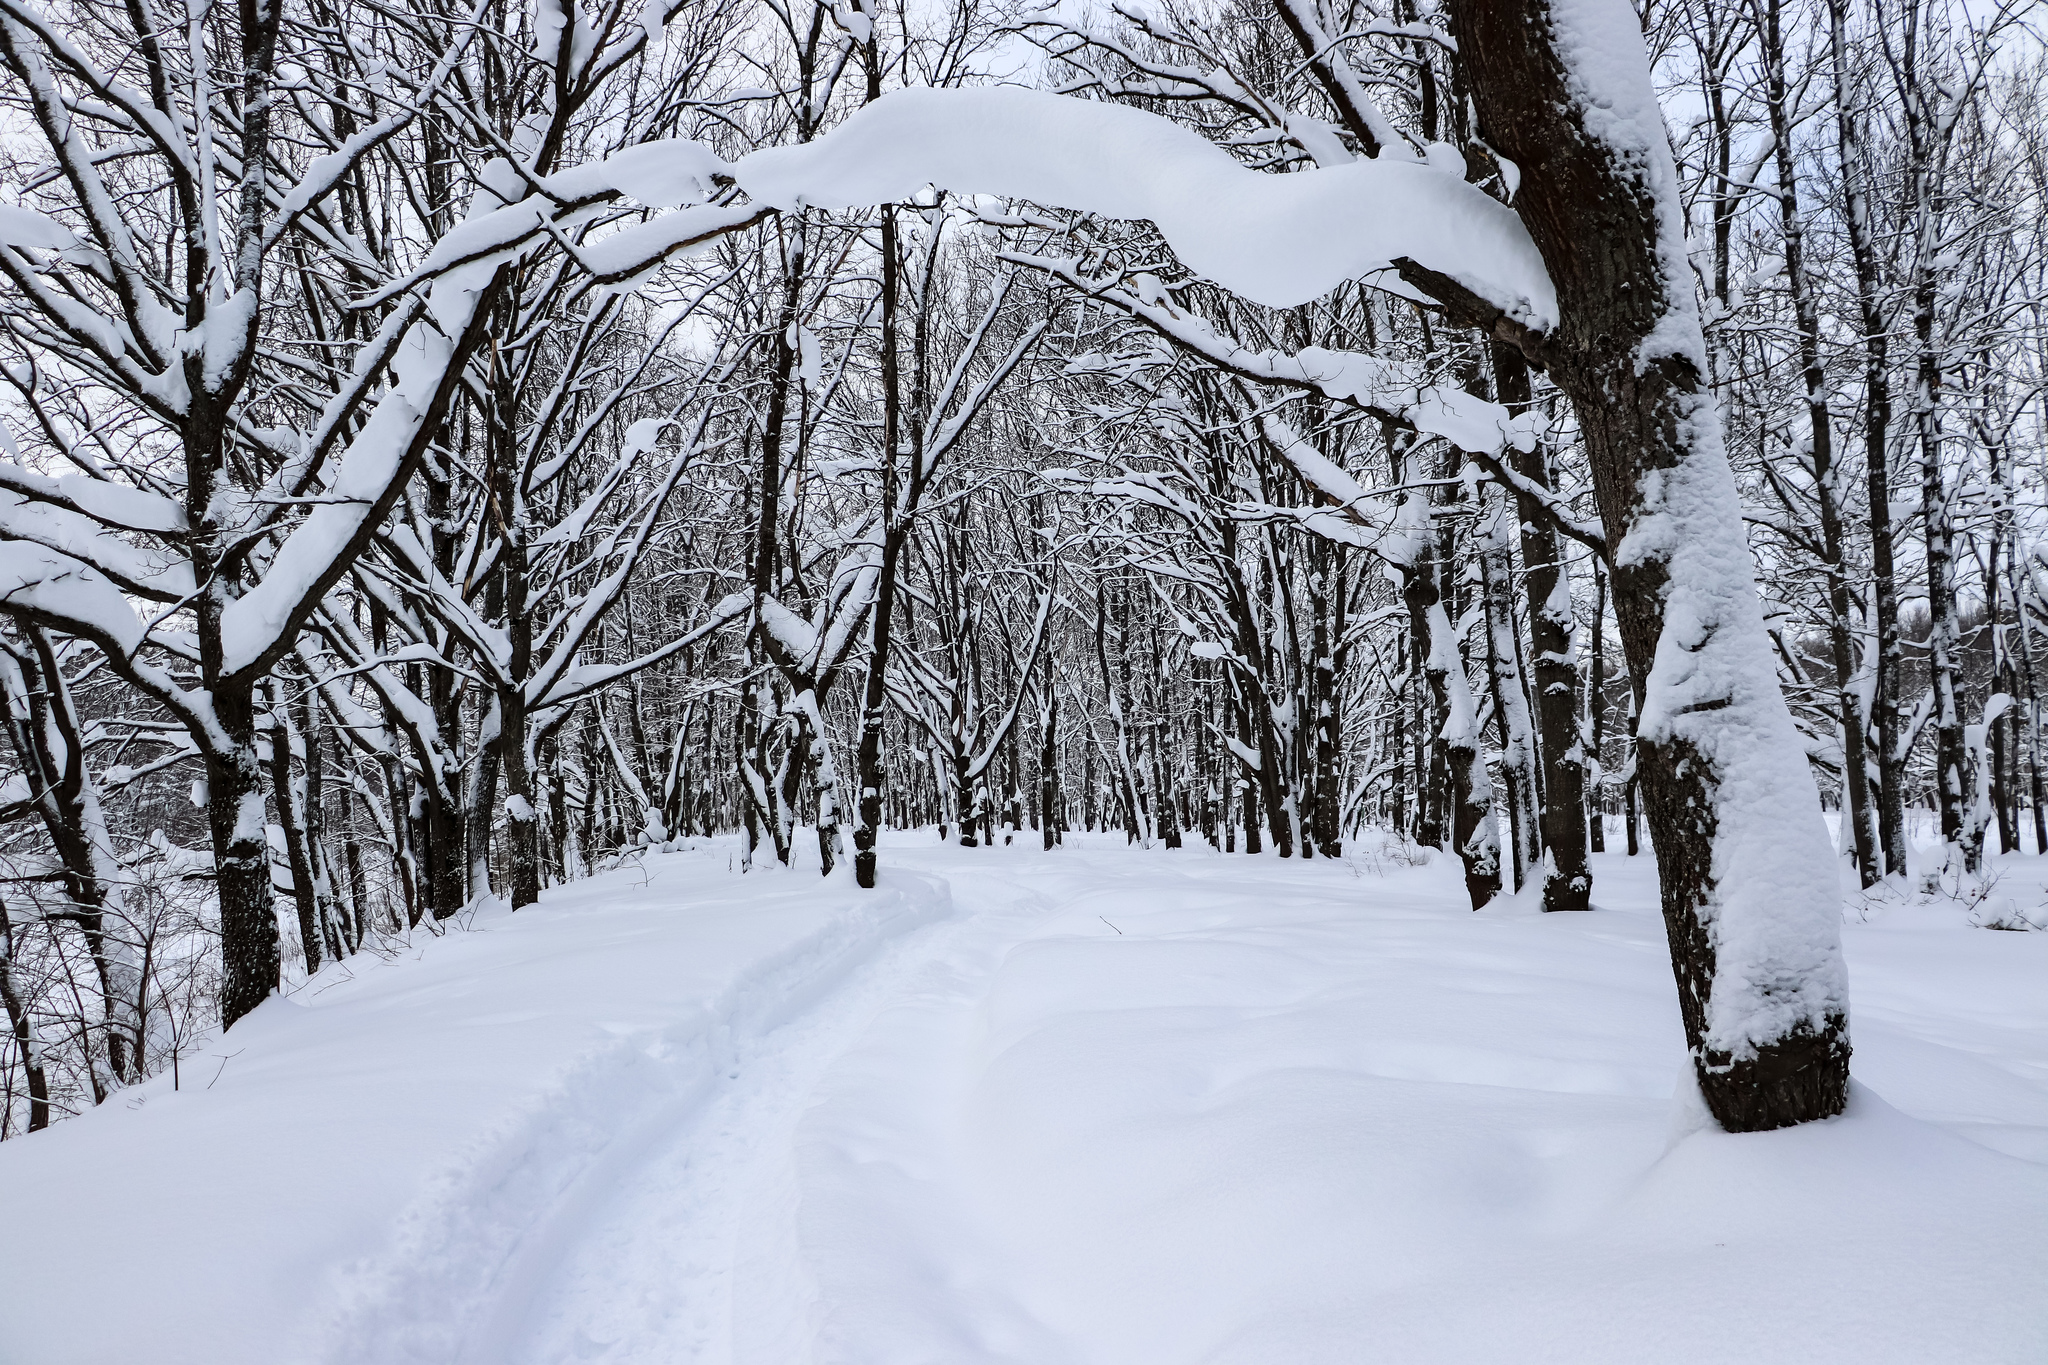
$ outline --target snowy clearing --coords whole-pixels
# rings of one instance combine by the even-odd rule
[[[723,840],[560,889],[518,916],[500,910],[384,963],[360,956],[256,1011],[228,1039],[80,1119],[0,1147],[0,1182],[17,1234],[0,1249],[0,1358],[10,1362],[860,1362],[1851,1361],[2041,1361],[2048,1339],[2048,935],[1973,930],[1956,911],[1892,906],[1847,925],[1859,1087],[1846,1117],[1769,1134],[1730,1137],[1671,1092],[1687,1071],[1649,858],[1596,858],[1596,914],[1545,917],[1517,901],[1470,913],[1457,863],[1360,850],[1341,863],[1139,851],[1087,836],[1065,850],[965,850],[897,835],[878,894],[799,872],[737,873]]]

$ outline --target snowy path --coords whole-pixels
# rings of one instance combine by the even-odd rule
[[[1047,904],[1038,894],[975,885],[970,896],[958,884],[982,878],[954,877],[956,915],[891,945],[805,1014],[737,1052],[725,1083],[701,1109],[584,1182],[589,1187],[533,1238],[461,1357],[464,1362],[801,1360],[802,1304],[809,1296],[793,1247],[796,1196],[791,1159],[800,1126],[819,1086],[880,1013],[937,996],[969,999],[1006,951],[1044,919]]]
[[[721,848],[662,856],[346,979],[335,973],[251,1018],[178,1094],[155,1082],[102,1112],[0,1150],[0,1198],[36,1236],[0,1242],[0,1363],[114,1361],[740,1365],[1222,1365],[1480,1361],[2012,1361],[2048,1359],[2048,935],[1991,934],[1929,912],[1883,911],[1846,932],[1857,995],[1858,1098],[1844,1121],[1739,1140],[1706,1128],[1670,1095],[1682,1059],[1648,860],[1602,859],[1596,915],[1547,918],[1512,903],[1471,915],[1453,871],[1362,851],[1340,864],[1129,851],[1116,844],[966,851],[910,840],[891,847],[881,896],[796,873],[738,877]],[[99,1312],[86,1268],[133,1287],[122,1312]]]

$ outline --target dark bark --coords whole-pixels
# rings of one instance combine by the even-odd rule
[[[1579,679],[1573,652],[1573,619],[1561,537],[1532,497],[1520,496],[1518,506],[1537,713],[1537,735],[1543,774],[1542,835],[1547,856],[1542,907],[1547,911],[1577,911],[1589,909],[1592,880],[1588,860],[1585,789],[1586,753],[1579,730]],[[1534,400],[1526,362],[1517,349],[1496,342],[1493,349],[1498,395],[1511,412],[1525,410]],[[1539,442],[1513,455],[1514,470],[1539,488],[1552,487],[1547,449]]]
[[[1058,696],[1054,681],[1054,662],[1048,650],[1045,689],[1045,705],[1041,711],[1040,788],[1041,828],[1043,847],[1048,852],[1058,843],[1061,824],[1061,798],[1058,780],[1059,758],[1057,739],[1058,713]]]
[[[283,836],[292,883],[292,897],[297,914],[307,975],[317,972],[322,964],[322,935],[303,816],[296,799],[291,764],[292,734],[281,689],[273,684],[270,733],[272,797]]]
[[[775,595],[782,583],[781,536],[781,487],[787,472],[783,450],[797,363],[795,331],[799,321],[805,266],[804,224],[800,214],[778,221],[783,280],[772,343],[767,400],[761,428],[758,498],[750,578],[757,603]],[[760,812],[768,827],[777,860],[787,866],[791,858],[790,835],[796,793],[809,755],[793,741],[777,770],[768,765],[770,745],[778,727],[759,704],[764,683],[755,684],[756,704],[753,765],[760,779],[758,791],[768,799],[768,808]],[[757,609],[752,635],[755,650],[770,661],[776,658],[775,646]]]
[[[1471,905],[1476,911],[1501,890],[1499,848],[1491,810],[1491,789],[1479,751],[1476,718],[1440,587],[1434,536],[1426,494],[1410,493],[1401,502],[1411,556],[1399,566],[1414,656],[1426,684],[1425,710],[1429,777],[1427,815],[1418,825],[1418,840],[1440,849],[1448,836],[1450,851],[1460,858]],[[1404,478],[1399,446],[1389,446],[1396,483]],[[1418,754],[1418,777],[1424,768]]]
[[[541,769],[547,773],[548,823],[550,833],[549,868],[555,882],[566,882],[575,873],[570,866],[569,851],[571,832],[568,815],[566,774],[560,740],[551,732],[542,742],[540,749]]]
[[[13,926],[4,900],[0,900],[0,1004],[4,1004],[10,1028],[22,1062],[25,1083],[30,1102],[27,1132],[34,1132],[46,1128],[50,1119],[49,1095],[45,1068],[42,1063],[41,1045],[33,1026],[24,992],[15,974],[15,947]]]
[[[325,776],[325,739],[312,688],[305,688],[299,700],[300,731],[306,756],[304,767],[304,819],[308,859],[313,871],[317,911],[328,950],[338,958],[357,950],[361,938],[351,915],[341,901],[326,843]]]
[[[1482,908],[1501,888],[1498,839],[1492,828],[1491,795],[1473,728],[1447,734],[1448,726],[1442,726],[1432,747],[1447,776],[1451,850],[1460,858],[1472,909]],[[1463,686],[1463,678],[1453,678],[1450,670],[1461,667],[1453,644],[1431,638],[1445,621],[1433,561],[1424,555],[1419,563],[1404,569],[1404,599],[1425,643],[1421,648],[1433,712],[1446,716],[1454,714],[1450,701],[1452,688]]]
[[[1346,569],[1343,548],[1318,540],[1310,546],[1313,621],[1312,656],[1314,751],[1313,797],[1314,822],[1309,833],[1317,850],[1326,858],[1341,857],[1340,767],[1343,750],[1340,678],[1346,662]]]
[[[491,353],[490,514],[500,537],[496,608],[506,625],[508,652],[506,683],[495,688],[499,725],[492,756],[504,780],[512,909],[537,903],[541,888],[541,846],[537,792],[529,758],[530,733],[525,686],[533,667],[533,624],[529,601],[527,532],[524,502],[515,483],[518,404],[509,367],[493,345]],[[493,804],[488,793],[481,793],[482,825],[475,835],[484,842],[486,862]]]
[[[1718,420],[1691,346],[1646,344],[1660,327],[1697,329],[1682,264],[1662,259],[1665,224],[1676,219],[1675,186],[1659,182],[1654,144],[1649,169],[1600,139],[1587,120],[1587,88],[1568,67],[1558,18],[1545,0],[1457,0],[1453,27],[1486,141],[1523,170],[1515,206],[1544,258],[1558,295],[1560,325],[1535,348],[1577,411],[1609,546],[1623,546],[1640,519],[1659,513],[1668,481],[1689,472],[1705,490],[1720,486],[1706,461],[1719,461]],[[1746,737],[1791,731],[1782,696],[1771,690],[1689,701],[1685,724],[1646,725],[1637,742],[1638,773],[1657,851],[1664,917],[1695,1074],[1710,1112],[1731,1132],[1772,1128],[1838,1114],[1846,1100],[1849,1051],[1845,1010],[1798,1018],[1738,1050],[1710,1044],[1707,1018],[1715,986],[1716,950],[1710,927],[1722,909],[1712,858],[1724,800],[1717,758],[1692,736],[1722,727]],[[1664,598],[1669,590],[1728,591],[1726,586],[1674,582],[1669,553],[1643,553],[1617,562],[1612,584],[1623,647],[1639,688],[1649,678],[1664,628]],[[1731,595],[1701,599],[1731,613],[1687,649],[1763,652],[1760,642],[1719,633],[1750,629],[1741,613],[1755,606]],[[1730,522],[1697,532],[1734,537],[1740,516],[1731,485],[1701,510]],[[1751,747],[1742,756],[1777,776],[1777,757]],[[1646,66],[1632,97],[1650,100]],[[1800,905],[1792,912],[1817,919],[1824,907]],[[1634,11],[1616,5],[1615,21],[1632,22]],[[1601,33],[1596,42],[1626,41],[1626,33]]]
[[[455,748],[463,732],[460,701],[452,668],[430,663],[421,674],[434,724],[430,734],[414,737],[416,792],[423,810],[413,824],[421,867],[421,899],[436,921],[455,915],[464,901],[468,873],[462,804],[458,787],[460,763]],[[422,465],[434,564],[443,581],[453,581],[458,544],[452,510],[452,474],[438,459],[430,458]],[[454,640],[443,631],[442,657],[453,662]]]
[[[1500,768],[1509,828],[1513,890],[1525,887],[1540,858],[1536,742],[1519,655],[1518,632],[1513,618],[1512,595],[1513,565],[1506,528],[1498,523],[1506,511],[1502,493],[1488,488],[1474,534],[1473,552],[1480,571],[1480,602],[1485,635],[1485,668],[1500,745]]]
[[[1245,835],[1245,851],[1248,856],[1262,853],[1263,843],[1258,818],[1258,808],[1254,794],[1259,775],[1255,766],[1243,756],[1257,752],[1252,743],[1251,707],[1242,669],[1233,667],[1229,671],[1229,708],[1237,745],[1234,755],[1237,761],[1235,788],[1238,793],[1238,807]]]
[[[1626,854],[1630,857],[1640,856],[1640,825],[1638,803],[1639,782],[1636,775],[1632,771],[1624,783],[1624,816],[1626,823]]]
[[[1410,694],[1413,690],[1414,672],[1408,649],[1408,633],[1404,628],[1396,635],[1396,676],[1399,680],[1386,721],[1386,751],[1391,754],[1387,794],[1387,815],[1389,827],[1403,837],[1413,837],[1407,793],[1408,771],[1407,759],[1408,751],[1407,721],[1411,705]]]
[[[343,855],[349,879],[350,897],[358,946],[374,927],[360,845],[352,833],[344,842]]]
[[[1602,763],[1605,717],[1607,708],[1605,694],[1606,672],[1604,644],[1604,618],[1606,611],[1606,575],[1596,557],[1594,565],[1595,585],[1595,602],[1591,630],[1590,671],[1587,687],[1589,702],[1589,761],[1595,765]],[[1605,853],[1605,817],[1603,783],[1596,781],[1591,792],[1589,819],[1588,823],[1590,852]]]
[[[219,688],[213,698],[215,714],[229,746],[203,752],[209,796],[206,812],[215,855],[224,969],[221,999],[223,1024],[229,1027],[278,989],[280,974],[280,938],[274,909],[265,830],[263,789],[256,748],[256,717],[253,695],[241,688]]]
[[[859,887],[874,888],[877,872],[876,844],[881,826],[886,773],[883,750],[887,710],[886,673],[891,648],[898,567],[908,524],[897,514],[902,405],[897,330],[899,271],[896,214],[892,206],[882,208],[881,237],[882,277],[880,307],[881,376],[884,406],[881,460],[882,472],[883,545],[871,623],[871,642],[862,705],[856,764],[855,878]],[[880,64],[872,48],[869,54],[870,99],[879,94]]]

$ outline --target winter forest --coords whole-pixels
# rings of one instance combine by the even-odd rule
[[[0,1254],[0,1359],[877,1361],[2039,1360],[2048,1340],[2048,827],[2041,728],[2048,655],[2048,14],[2021,0],[244,0],[0,0],[0,1140],[0,1204],[29,1212]],[[1590,1301],[1552,1256],[1653,1285],[1589,1344]],[[103,1322],[89,1280],[162,1280]],[[1941,1257],[1970,1287],[1919,1283],[1908,1253]]]

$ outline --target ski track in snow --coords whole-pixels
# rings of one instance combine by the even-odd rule
[[[325,1360],[339,1364],[388,1359],[500,1365],[515,1358],[530,1299],[544,1289],[620,1183],[679,1151],[716,1176],[714,1156],[740,1160],[739,1132],[719,1125],[721,1112],[745,1122],[754,1094],[771,1095],[786,1058],[802,1059],[800,1039],[828,1039],[843,997],[859,998],[862,984],[949,922],[950,894],[945,880],[912,875],[886,879],[880,898],[902,901],[893,914],[832,920],[743,969],[719,996],[653,1030],[628,1024],[599,1026],[619,1036],[614,1044],[577,1059],[568,1074],[445,1168],[432,1193],[405,1212],[395,1249],[345,1270]],[[766,890],[786,896],[806,890],[790,874],[768,873]],[[679,1203],[656,1205],[653,1217],[693,1212],[686,1192]],[[588,1358],[585,1341],[567,1359]],[[676,1275],[676,1262],[665,1262],[664,1277]]]
[[[736,1320],[756,1324],[752,1348],[771,1347],[760,1359],[798,1359],[775,1352],[773,1337],[803,1320],[796,1310],[809,1297],[788,1231],[796,1194],[788,1157],[815,1085],[877,1015],[910,995],[961,984],[1046,913],[1042,896],[1017,891],[1006,905],[956,905],[957,914],[887,947],[799,1017],[736,1051],[731,1067],[703,1105],[675,1125],[649,1132],[598,1164],[531,1236],[494,1287],[494,1300],[460,1358],[465,1365],[506,1365],[600,1358],[608,1362],[734,1360]],[[762,1318],[735,1314],[735,1268],[742,1255],[778,1292]]]

